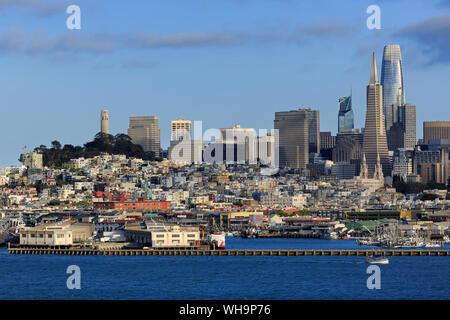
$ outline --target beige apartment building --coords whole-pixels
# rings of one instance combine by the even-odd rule
[[[171,141],[178,141],[182,140],[187,134],[192,140],[191,133],[191,121],[180,118],[181,119],[171,121]]]

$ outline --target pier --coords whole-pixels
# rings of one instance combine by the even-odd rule
[[[190,249],[146,249],[107,249],[103,250],[93,249],[71,248],[18,248],[8,247],[9,254],[24,255],[92,255],[115,256],[210,256],[372,256],[376,255],[389,256],[450,256],[450,250],[436,249],[421,250],[411,249],[406,250],[390,249],[383,249],[367,250],[363,249],[345,250],[331,250],[319,249],[309,250],[305,249],[285,250],[275,249],[277,250],[262,250],[258,249],[244,250],[208,250],[198,249],[194,250]]]

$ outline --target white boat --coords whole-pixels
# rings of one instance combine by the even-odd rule
[[[372,264],[389,264],[389,259],[385,257],[366,257],[366,262]]]
[[[426,243],[425,246],[427,248],[440,248],[441,246],[441,244],[434,242],[434,243],[432,242],[430,243]]]

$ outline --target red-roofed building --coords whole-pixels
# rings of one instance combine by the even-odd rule
[[[152,201],[145,200],[141,201],[120,201],[98,202],[94,202],[94,210],[111,210],[132,212],[133,211],[158,212],[171,210],[171,202],[162,200],[163,201]]]

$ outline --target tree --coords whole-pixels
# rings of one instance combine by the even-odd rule
[[[95,136],[93,140],[86,143],[82,146],[75,146],[67,144],[61,149],[61,143],[56,140],[51,142],[52,146],[49,150],[45,145],[35,148],[35,151],[42,153],[45,166],[54,167],[60,167],[65,163],[73,159],[81,157],[90,158],[98,155],[102,153],[117,154],[122,154],[128,157],[134,157],[152,161],[158,160],[153,152],[145,152],[141,146],[133,143],[131,138],[125,134],[118,134],[115,136],[99,132]]]
[[[52,148],[56,150],[60,150],[62,145],[61,144],[59,141],[56,140],[51,142]]]
[[[426,184],[426,188],[432,190],[436,189],[441,190],[445,190],[446,188],[444,184],[438,183],[434,181],[430,181]]]

